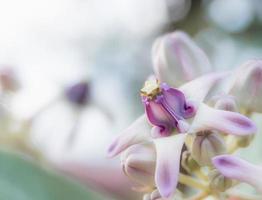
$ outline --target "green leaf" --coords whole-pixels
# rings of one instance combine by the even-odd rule
[[[14,154],[0,151],[0,199],[3,200],[102,200],[102,198],[96,195],[79,184],[72,181],[64,177],[54,173],[49,170],[45,170],[33,163]]]

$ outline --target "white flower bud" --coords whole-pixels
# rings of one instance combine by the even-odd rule
[[[206,55],[195,43],[186,33],[179,31],[174,32],[166,35],[157,39],[153,46],[152,52],[154,69],[156,75],[159,80],[167,82],[174,86],[178,86],[197,77],[205,73],[210,71],[210,64],[208,59]]]
[[[192,157],[197,161],[199,165],[204,166],[209,166],[213,165],[211,160],[214,156],[222,154],[226,152],[225,142],[223,138],[220,134],[216,133],[213,131],[204,131],[196,134],[192,146]]]
[[[238,110],[237,107],[234,97],[230,95],[222,95],[217,98],[215,103],[214,108],[222,110],[230,111],[234,112]]]
[[[252,60],[245,63],[236,71],[235,75],[235,79],[231,88],[231,89],[230,93],[236,97],[237,103],[247,111],[262,112],[262,100],[261,102],[262,96],[262,60]]]
[[[145,144],[139,144],[133,145],[123,152],[121,156],[121,161],[124,173],[131,179],[142,185],[142,186],[153,187],[155,186],[154,177],[155,169],[156,155],[154,147],[152,143],[147,143]]]

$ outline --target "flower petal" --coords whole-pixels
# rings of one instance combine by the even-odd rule
[[[189,82],[181,86],[179,89],[180,90],[185,94],[186,98],[186,99],[190,99],[194,101],[195,102],[202,102],[205,98],[210,92],[211,90],[215,88],[220,81],[228,76],[228,73],[210,73],[206,75],[204,75]]]
[[[185,33],[181,31],[176,31],[157,39],[153,46],[152,50],[153,64],[155,73],[160,81],[169,83],[174,86],[178,86],[182,84],[187,81],[189,81],[204,73],[208,72],[211,69],[209,61],[206,55],[203,50],[199,48],[193,40]]]
[[[190,133],[195,133],[200,131],[209,130],[216,130],[225,133],[229,134],[242,136],[256,133],[256,127],[255,123],[245,116],[235,112],[220,110],[212,108],[202,103],[199,108],[195,117],[191,125]]]
[[[145,186],[149,186],[153,187],[155,186],[154,177],[155,168],[156,160],[156,154],[154,144],[151,142],[147,142],[149,143],[137,144],[133,145],[126,149],[121,156],[121,161],[123,168],[124,173],[129,177],[132,179]]]
[[[173,129],[174,126],[175,128],[175,122],[176,122],[169,113],[167,113],[163,106],[153,101],[149,101],[151,102],[145,103],[145,111],[148,119],[150,123],[156,127],[157,127],[160,136],[166,136],[170,135]]]
[[[129,127],[125,130],[124,129],[123,133],[114,140],[109,147],[107,153],[109,157],[113,157],[117,155],[123,151],[130,146],[134,144],[136,144],[142,142],[146,140],[150,137],[150,134],[151,128],[147,121],[147,119],[145,115],[142,115]]]
[[[213,163],[215,167],[219,170],[222,175],[229,178],[238,180],[242,182],[245,182],[249,184],[254,186],[261,194],[262,192],[262,178],[261,180],[262,174],[262,168],[254,165],[234,156],[230,155],[221,155],[213,158]]]
[[[155,146],[156,144],[157,159],[156,168],[155,179],[157,187],[162,197],[168,198],[169,197],[175,192],[178,181],[179,174],[180,162],[181,151],[185,140],[186,134],[177,134],[172,136],[155,139],[154,140]]]

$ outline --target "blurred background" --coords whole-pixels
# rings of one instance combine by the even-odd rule
[[[143,112],[138,92],[147,76],[152,73],[151,48],[153,42],[159,35],[179,29],[188,32],[208,55],[215,71],[234,68],[247,59],[262,57],[262,2],[258,0],[142,0],[7,0],[0,0],[0,123],[0,199],[11,200],[73,199],[77,200],[88,199],[103,199],[128,200],[141,199],[141,194],[132,191],[133,184],[122,174],[118,158],[110,160],[106,158],[106,149],[113,138]],[[249,160],[260,163],[262,148],[258,141],[250,149],[253,153]],[[250,153],[246,150],[244,156]]]

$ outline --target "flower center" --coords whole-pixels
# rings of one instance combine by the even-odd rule
[[[159,81],[155,79],[156,80],[149,80],[145,82],[144,86],[140,91],[141,96],[146,97],[152,100],[153,99],[159,94],[161,93],[160,84],[160,82]]]
[[[152,125],[157,126],[161,133],[167,135],[171,133],[175,127],[179,133],[186,132],[190,126],[186,120],[194,116],[196,111],[195,106],[191,102],[187,101],[183,92],[175,88],[170,87],[167,83],[161,83],[156,80],[150,80],[145,82],[144,86],[141,90],[142,101],[145,107],[145,111],[147,115],[149,121]]]

